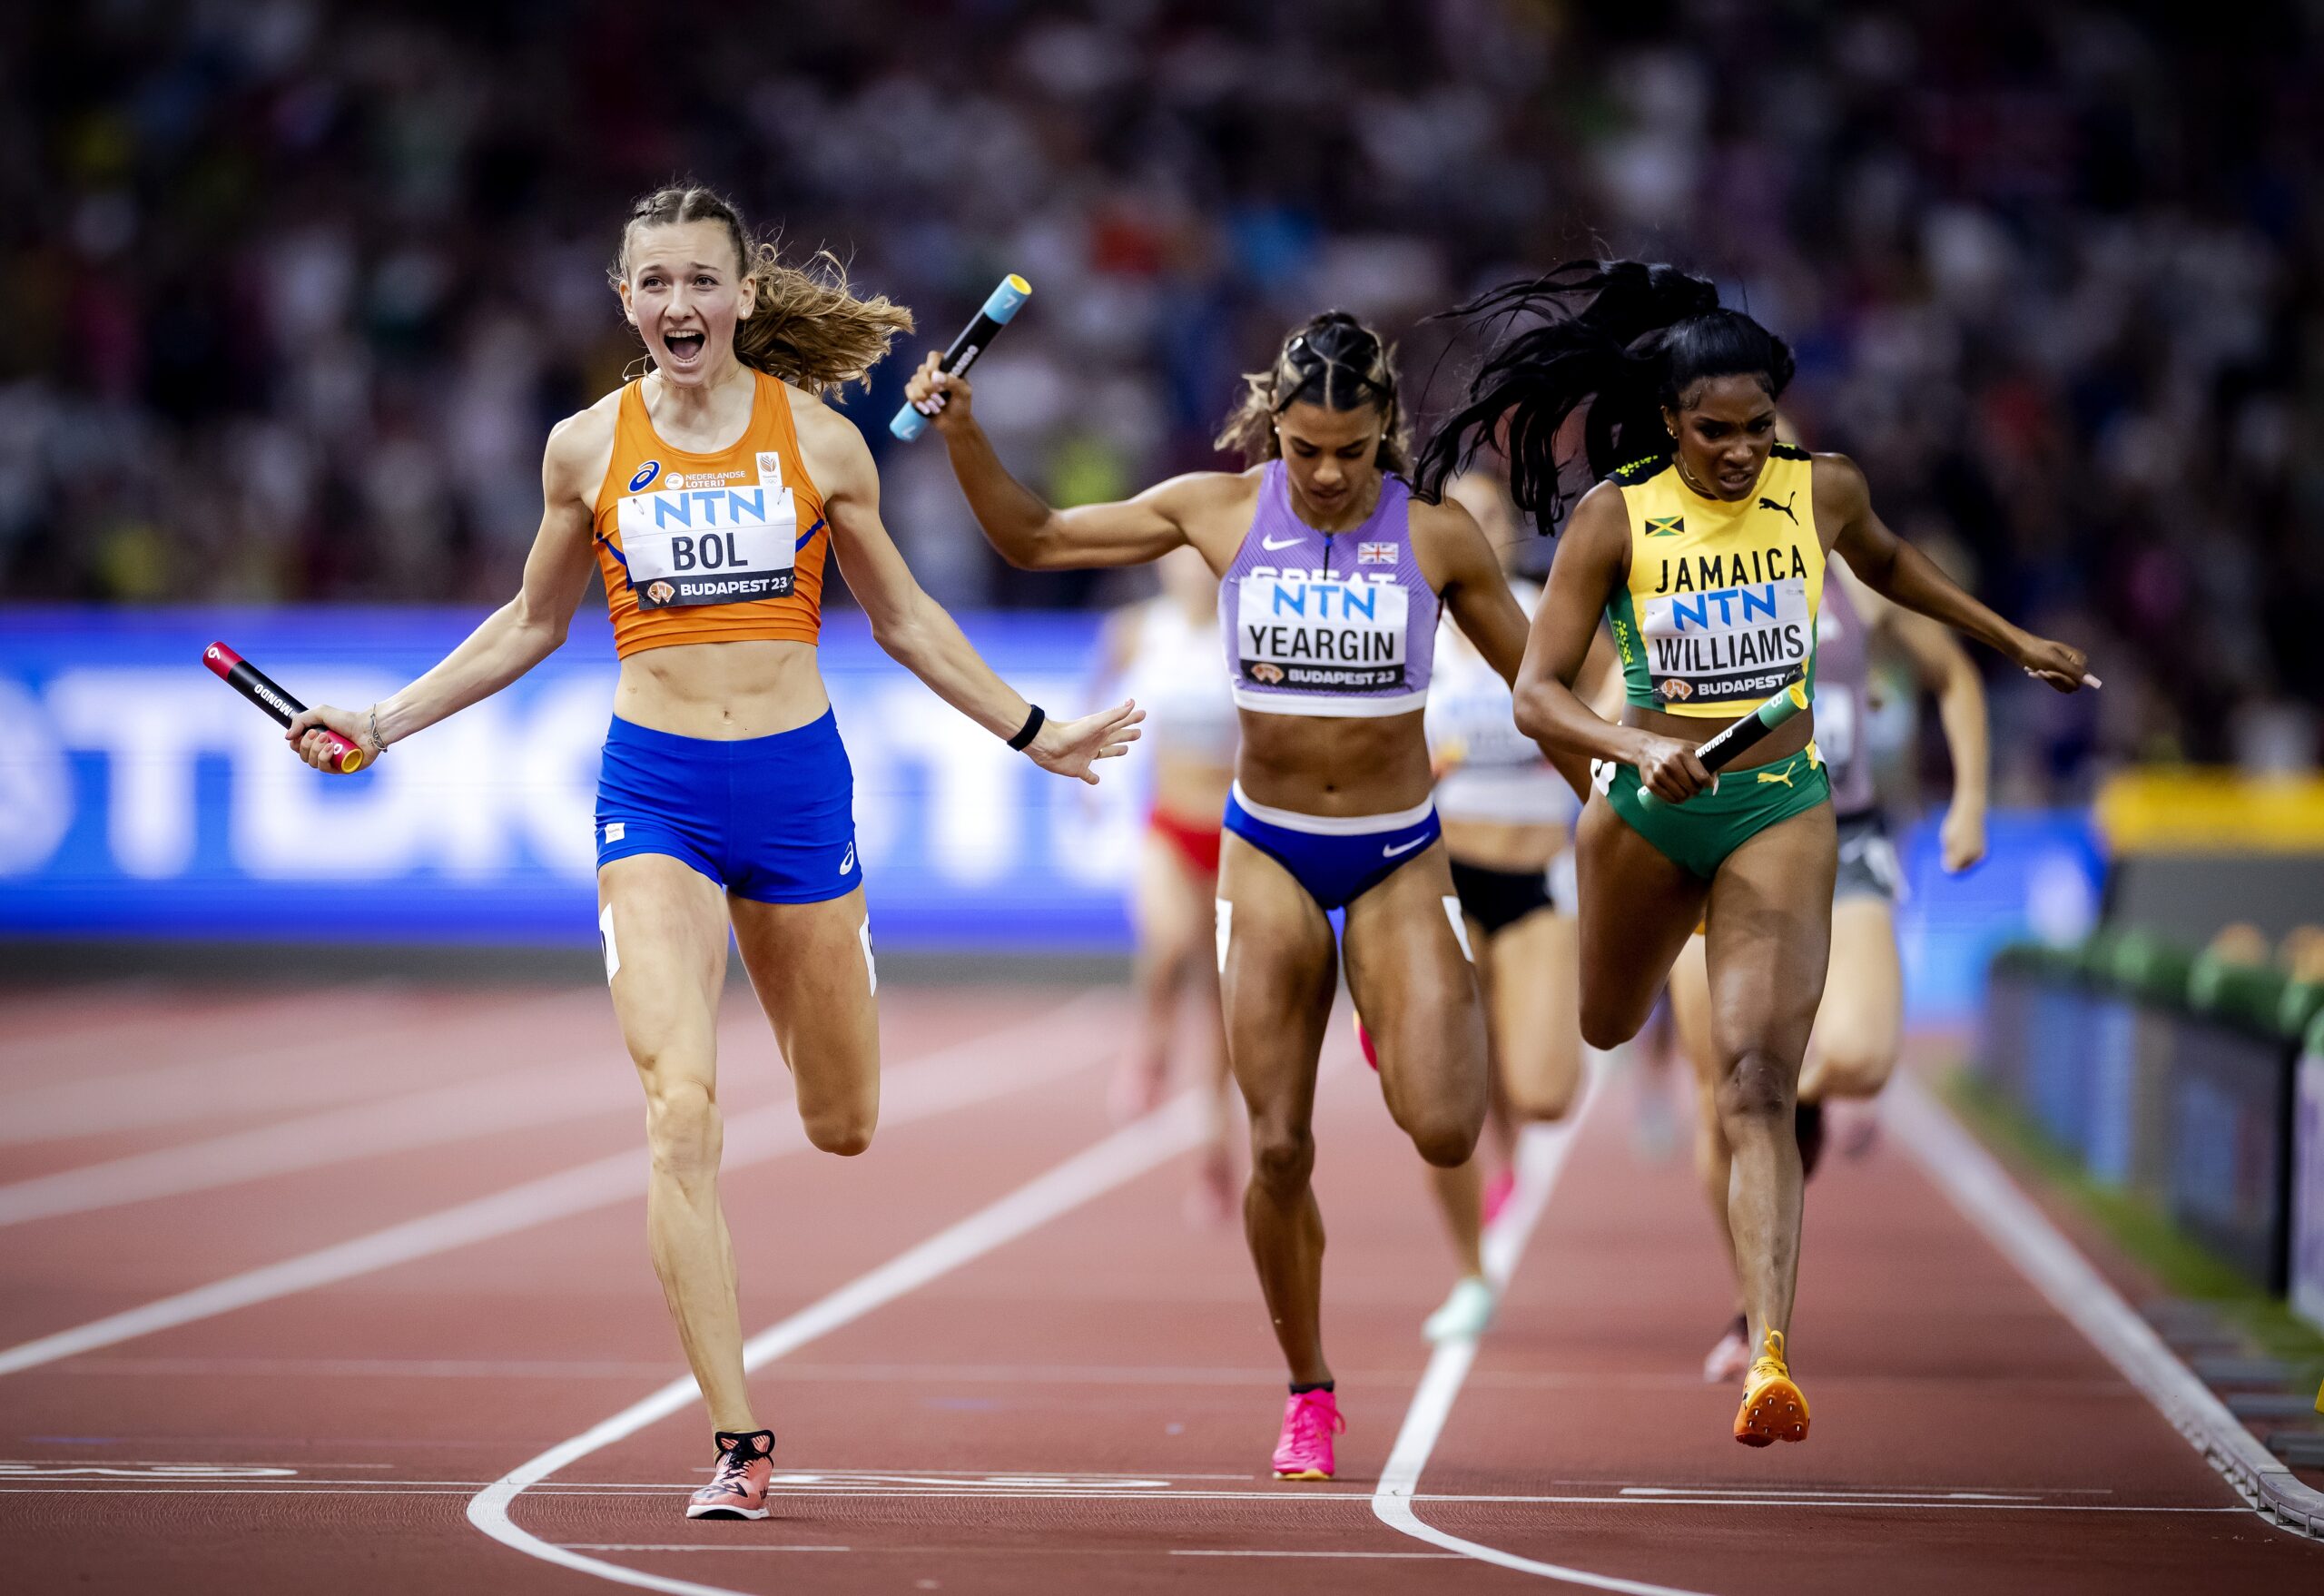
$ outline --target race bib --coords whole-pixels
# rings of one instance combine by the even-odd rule
[[[1401,585],[1253,574],[1238,580],[1237,643],[1241,678],[1264,686],[1339,692],[1370,692],[1403,689],[1406,681],[1409,596]]]
[[[1642,621],[1643,640],[1655,695],[1668,703],[1763,698],[1781,689],[1806,665],[1812,648],[1814,631],[1803,577],[1648,598]]]
[[[743,603],[790,596],[793,590],[796,551],[796,512],[792,491],[763,477],[757,486],[673,489],[631,495],[617,502],[617,526],[632,586],[643,611],[685,606]]]

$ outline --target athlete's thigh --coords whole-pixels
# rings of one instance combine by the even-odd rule
[[[726,919],[721,888],[699,872],[666,854],[635,854],[610,862],[598,871],[601,938],[612,998],[625,1044],[651,1090],[680,1079],[696,1080],[707,1090],[714,1087],[716,1007],[726,968]]]
[[[1680,1049],[1686,1054],[1700,1083],[1715,1084],[1722,1070],[1711,1027],[1711,1002],[1705,937],[1690,936],[1672,964],[1668,987],[1672,1022]]]
[[[1831,901],[1837,861],[1831,808],[1827,803],[1781,821],[1747,840],[1722,862],[1713,883],[1706,948],[1714,1046],[1723,1064],[1751,1049],[1766,1053],[1796,1069],[1805,1049],[1825,985],[1831,930]]]
[[[1480,945],[1479,965],[1492,1025],[1493,1047],[1507,1092],[1515,1103],[1535,1108],[1572,1100],[1581,1062],[1578,1019],[1578,925],[1573,916],[1541,910],[1521,918]]]
[[[1230,1064],[1255,1118],[1305,1128],[1312,1113],[1315,1069],[1335,987],[1336,958],[1330,922],[1313,899],[1278,862],[1231,832],[1224,838],[1216,918],[1216,949]]]
[[[1623,820],[1601,794],[1592,793],[1578,825],[1575,848],[1579,901],[1579,980],[1584,1035],[1606,1046],[1634,1034],[1643,1025],[1676,956],[1700,919],[1710,885],[1661,852]]]
[[[1872,893],[1851,893],[1833,904],[1830,969],[1815,1024],[1816,1049],[1855,1071],[1878,1071],[1883,1064],[1894,1061],[1900,1044],[1903,999],[1901,969],[1891,905],[1886,898]]]
[[[1409,1123],[1408,1109],[1420,1103],[1445,1103],[1482,1113],[1487,1042],[1482,1003],[1472,966],[1444,848],[1436,842],[1349,904],[1342,936],[1349,990],[1374,1039],[1386,1099],[1400,1123]]]
[[[738,950],[794,1079],[794,1091],[803,1114],[812,1119],[819,1110],[877,1106],[879,1049],[872,956],[862,891],[860,886],[842,896],[813,903],[770,903],[734,897],[728,899]]]
[[[1142,841],[1132,913],[1141,957],[1174,963],[1196,949],[1213,911],[1206,882],[1198,882],[1176,848],[1162,837],[1149,831]]]

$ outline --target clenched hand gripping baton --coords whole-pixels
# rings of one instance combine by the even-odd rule
[[[940,370],[948,374],[964,374],[1030,295],[1030,286],[1022,277],[1013,273],[1003,279],[973,320],[955,340],[940,360]],[[917,438],[926,429],[932,413],[907,402],[891,422],[891,433],[907,443]]]
[[[225,682],[286,727],[307,706],[296,700],[222,642],[213,642],[203,653],[203,663]],[[331,766],[340,773],[351,773],[362,768],[367,760],[363,749],[326,728],[318,726],[311,733],[323,738]]]
[[[1810,698],[1803,682],[1796,681],[1696,748],[1696,753],[1703,766],[1715,776],[1725,766],[1810,704]],[[1649,806],[1661,802],[1650,790],[1640,788],[1640,803]]]

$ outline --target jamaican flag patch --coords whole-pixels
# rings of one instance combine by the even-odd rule
[[[1645,536],[1651,537],[1681,536],[1684,531],[1683,517],[1647,517]]]

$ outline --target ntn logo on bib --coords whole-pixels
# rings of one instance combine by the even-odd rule
[[[691,605],[737,603],[788,596],[793,590],[796,556],[796,510],[792,490],[763,482],[759,486],[665,490],[624,497],[616,506],[616,523],[631,580],[642,610]]]
[[[1813,652],[1815,628],[1804,578],[1792,578],[1646,599],[1641,626],[1649,675],[1657,698],[1679,702],[1705,697],[1713,701],[1773,694],[1807,665]]]
[[[1398,688],[1405,685],[1410,596],[1399,583],[1351,581],[1285,571],[1243,576],[1237,583],[1236,641],[1241,677],[1259,685],[1367,692]]]

